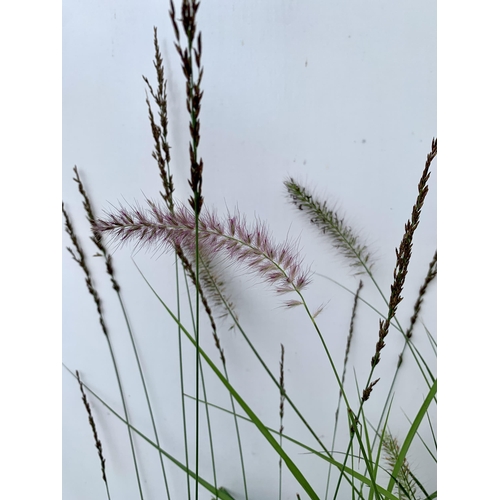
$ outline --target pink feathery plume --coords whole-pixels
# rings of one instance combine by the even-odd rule
[[[298,253],[296,245],[288,241],[281,244],[274,243],[264,223],[258,221],[253,224],[248,224],[243,216],[237,213],[222,220],[213,212],[206,209],[199,215],[199,248],[208,254],[223,254],[232,261],[243,264],[252,272],[260,276],[279,293],[284,293],[301,290],[311,281],[310,270],[302,270],[302,260]],[[167,208],[163,208],[148,200],[148,208],[131,207],[126,209],[122,206],[113,213],[106,213],[105,217],[95,221],[95,228],[98,232],[111,235],[114,240],[122,244],[132,240],[139,246],[165,246],[173,248],[180,246],[194,252],[195,240],[195,217],[193,211],[184,206],[179,206],[172,214]]]

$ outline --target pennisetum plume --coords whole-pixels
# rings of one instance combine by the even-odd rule
[[[309,218],[310,222],[320,230],[322,234],[329,238],[335,248],[350,261],[350,265],[357,270],[356,274],[369,272],[373,264],[367,246],[361,243],[360,238],[353,228],[347,224],[344,217],[336,210],[329,207],[326,201],[321,201],[307,188],[299,183],[291,177],[284,182],[287,191],[288,197],[295,207]]]
[[[210,254],[223,253],[230,261],[245,265],[248,270],[269,284],[280,294],[303,290],[311,281],[310,271],[302,268],[302,259],[298,253],[295,244],[287,241],[278,245],[273,241],[264,223],[258,221],[250,225],[238,212],[223,219],[219,218],[216,213],[206,209],[199,217],[199,244],[203,252]],[[113,212],[109,212],[102,218],[95,221],[95,229],[102,234],[108,234],[118,243],[134,242],[136,246],[169,249],[178,245],[184,248],[193,248],[195,241],[195,215],[189,208],[180,206],[173,214],[148,200],[148,208],[133,207],[127,208],[121,207]]]

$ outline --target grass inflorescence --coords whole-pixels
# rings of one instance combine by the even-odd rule
[[[106,489],[107,493],[108,499],[110,499],[109,487],[107,482],[105,464],[105,460],[103,452],[102,444],[98,436],[97,429],[92,413],[90,405],[87,399],[81,379],[78,370],[76,372],[76,376],[79,384],[83,402],[88,416],[89,423],[91,427],[97,451],[101,466],[102,478],[105,484]]]
[[[347,223],[345,219],[337,210],[330,208],[326,201],[321,201],[315,196],[313,192],[290,177],[284,183],[290,200],[297,209],[306,214],[309,219],[310,223],[317,227],[323,235],[327,236],[335,248],[341,252],[349,261],[351,266],[355,269],[357,273],[363,273],[369,271],[373,265],[371,256],[366,245],[363,244],[360,237],[354,229]]]
[[[167,78],[157,27],[153,29],[155,84],[143,75],[146,88],[146,106],[153,144],[152,156],[158,168],[161,182],[160,203],[147,199],[144,206],[117,206],[97,217],[78,169],[74,167],[74,177],[91,230],[91,240],[104,260],[105,269],[122,308],[148,407],[154,438],[149,438],[130,421],[116,358],[104,314],[104,307],[91,275],[83,249],[64,204],[62,208],[66,229],[72,244],[68,251],[84,273],[86,286],[96,306],[98,319],[108,345],[122,402],[123,416],[82,382],[79,372],[75,372],[92,430],[109,499],[108,477],[102,447],[86,393],[91,394],[127,427],[140,499],[146,498],[132,435],[145,441],[157,451],[165,486],[164,497],[171,498],[164,461],[168,460],[186,476],[181,498],[198,500],[200,487],[206,489],[215,500],[251,499],[254,486],[247,478],[246,450],[239,424],[251,425],[278,458],[278,499],[289,497],[319,499],[318,484],[310,479],[309,463],[305,467],[288,448],[297,447],[311,455],[312,467],[329,464],[324,500],[342,499],[341,483],[349,490],[351,497],[372,500],[417,500],[419,490],[430,500],[437,497],[437,491],[429,494],[408,466],[407,453],[424,420],[431,426],[435,445],[424,444],[434,460],[436,443],[429,408],[436,400],[436,379],[411,339],[424,307],[424,296],[437,274],[437,251],[433,257],[415,303],[408,328],[403,329],[397,316],[413,251],[413,241],[427,194],[431,164],[437,153],[437,141],[433,140],[418,187],[417,197],[396,254],[392,285],[387,299],[378,284],[371,254],[360,233],[348,224],[346,217],[292,177],[285,179],[286,195],[294,206],[350,264],[357,274],[365,273],[387,305],[387,313],[382,313],[360,295],[365,284],[360,280],[353,297],[342,367],[337,366],[337,357],[324,329],[315,321],[324,304],[314,312],[308,305],[307,289],[312,283],[311,267],[305,265],[296,240],[275,241],[270,228],[259,219],[250,222],[236,210],[222,216],[207,206],[202,193],[204,166],[200,153],[201,129],[200,116],[203,94],[202,37],[197,25],[200,1],[182,0],[179,16],[171,0],[169,13],[174,33],[174,47],[179,56],[185,83],[185,98],[189,130],[189,163],[186,174],[191,191],[187,200],[176,199],[169,133]],[[129,243],[139,248],[170,252],[175,258],[175,279],[166,279],[176,292],[176,306],[166,304],[139,269],[146,284],[177,328],[178,338],[180,400],[184,451],[182,459],[174,457],[160,441],[156,418],[135,340],[125,308],[112,257],[107,245],[108,239],[120,246]],[[281,295],[287,294],[283,310],[302,309],[310,328],[319,338],[336,383],[321,381],[324,390],[317,408],[299,408],[293,385],[288,382],[285,391],[285,347],[280,342],[279,376],[268,366],[236,312],[221,271],[230,272],[233,265],[242,268]],[[403,335],[429,389],[406,434],[400,442],[389,432],[394,383],[401,364],[403,349],[377,428],[372,423],[364,404],[379,393],[373,390],[383,376],[373,377],[391,326]],[[225,318],[232,320],[232,328],[245,342],[279,393],[279,427],[270,428],[249,403],[243,391],[233,384],[228,373],[228,355],[222,346],[221,327]],[[348,393],[348,366],[360,303],[368,304],[379,316],[377,340],[366,384],[359,386],[355,375],[356,393]],[[219,471],[227,464],[216,459],[217,435],[210,424],[217,413],[229,414],[234,422],[241,476],[237,492],[231,492],[221,484]],[[184,343],[196,353],[194,396],[189,395],[184,384]],[[306,417],[306,412],[327,412],[332,440],[330,448],[325,445],[322,436]],[[211,402],[210,385],[204,382],[206,369],[228,393],[230,406],[225,408]],[[316,448],[290,434],[289,423],[285,432],[285,407],[313,439]],[[212,471],[210,479],[201,476],[201,462],[205,453],[200,438],[206,431]],[[217,355],[213,360],[199,340],[205,329],[213,336]],[[195,408],[192,423],[188,417],[187,400],[194,400]],[[348,447],[340,448],[335,439],[341,431]],[[338,473],[336,489],[329,490],[334,470]],[[284,488],[290,480],[294,486],[293,494]],[[206,428],[202,427],[201,408],[205,410]],[[208,328],[200,319],[200,314],[206,314]],[[434,347],[433,335],[426,331]],[[187,305],[180,298],[185,293]]]
[[[224,219],[220,218],[213,212],[206,210],[199,217],[199,244],[207,254],[223,254],[233,262],[244,264],[249,271],[259,276],[280,294],[303,290],[311,281],[310,271],[302,267],[302,259],[296,249],[296,244],[289,242],[278,244],[274,243],[265,224],[259,221],[249,225],[240,213],[230,214]],[[103,234],[107,234],[120,243],[134,242],[136,246],[168,249],[175,245],[193,250],[195,243],[195,229],[196,219],[195,214],[186,207],[180,206],[173,214],[148,200],[148,208],[134,207],[127,208],[123,207],[114,212],[108,212],[105,217],[96,220],[95,229]]]
[[[385,321],[380,320],[379,339],[376,345],[375,353],[371,362],[373,368],[380,362],[380,354],[385,345],[384,341],[389,331],[391,320],[395,317],[398,305],[403,298],[402,293],[412,253],[413,241],[414,234],[419,224],[421,211],[428,191],[428,182],[430,175],[430,166],[437,153],[437,140],[433,139],[431,146],[431,151],[427,156],[425,166],[420,180],[418,186],[418,193],[417,198],[412,210],[411,219],[405,224],[405,232],[399,247],[396,251],[396,265],[394,271],[394,281],[391,287],[391,292],[389,302],[389,309]]]

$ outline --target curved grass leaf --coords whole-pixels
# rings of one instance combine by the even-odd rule
[[[387,488],[389,492],[392,492],[395,484],[395,479],[398,475],[410,446],[425,415],[426,415],[428,408],[435,397],[437,392],[437,380],[435,380],[428,394],[415,418],[405,439],[401,447],[399,455],[392,472],[390,481]]]
[[[176,316],[161,298],[149,283],[138,267],[138,269],[141,275],[151,290],[164,307],[173,320],[175,321],[192,344],[196,347],[200,355],[210,367],[214,373],[219,379],[249,417],[263,436],[281,457],[294,477],[302,487],[308,494],[311,499],[316,500],[320,500],[318,496],[300,470],[272,436],[263,423],[251,409],[240,395],[232,386],[201,347],[197,344],[196,340],[185,328]]]
[[[217,496],[221,500],[235,500],[231,495],[224,490],[217,489],[209,482],[198,476],[181,462],[176,459],[160,447],[140,431],[128,422],[117,412],[85,384],[83,384],[88,391],[112,413],[130,429],[156,449],[163,455],[194,479],[201,485],[213,494]],[[69,373],[76,378],[76,376],[70,369],[63,365]]]

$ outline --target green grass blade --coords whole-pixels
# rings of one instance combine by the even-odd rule
[[[180,326],[183,332],[192,344],[196,347],[200,355],[205,361],[226,388],[253,422],[262,435],[282,458],[285,463],[292,474],[303,488],[313,500],[320,500],[318,496],[313,489],[300,470],[280,446],[257,416],[246,403],[240,395],[232,386],[201,347],[197,343],[196,339],[188,332],[176,316],[163,301],[149,283],[141,271],[139,270],[141,275],[148,285],[151,290],[164,307],[173,320]]]
[[[365,462],[369,473],[371,478],[373,475],[373,482],[376,483],[377,471],[375,467],[371,472],[369,468],[373,462],[372,449],[368,432],[368,428],[365,416],[364,407],[362,406],[360,407],[363,424],[363,429],[365,434],[366,440],[366,446],[368,455],[368,459]],[[358,381],[355,370],[354,373],[356,388],[359,402],[361,400],[361,396]],[[376,488],[371,488],[369,496],[372,498],[372,493],[378,496]],[[361,449],[362,444],[361,442],[360,447]]]
[[[396,463],[392,472],[392,476],[387,488],[389,492],[392,492],[395,482],[394,478],[397,477],[402,466],[407,453],[421,423],[429,407],[437,392],[437,381],[435,381],[423,403],[413,422],[402,446]]]
[[[429,414],[427,412],[427,418],[431,432],[433,439],[434,445],[437,451],[437,441],[432,423],[430,420]],[[437,462],[437,460],[435,457],[435,461]]]
[[[245,500],[249,500],[247,483],[242,443],[239,428],[238,420],[235,415],[236,411],[233,396],[229,393],[231,406],[232,407],[235,427],[236,436],[242,472],[242,477],[245,496]],[[217,282],[213,277],[207,264],[204,259],[200,257],[200,261],[203,266],[205,271],[211,282],[213,289],[220,297],[222,303],[226,304],[226,300]],[[229,376],[226,364],[223,359],[224,376],[229,380]],[[207,401],[207,397],[205,395],[205,401]]]
[[[126,324],[134,354],[138,368],[142,385],[146,400],[155,438],[157,445],[160,446],[160,443],[155,420],[149,395],[142,367],[138,353],[134,337],[130,323],[120,291],[116,290],[117,294],[122,311]],[[170,493],[164,464],[162,455],[160,453],[159,455],[162,472],[164,482],[168,499],[170,500]]]
[[[257,359],[277,388],[280,389],[280,384],[258,352],[243,328],[239,322],[232,309],[226,301],[224,296],[220,294],[221,301],[228,312],[233,321],[235,326],[241,334]],[[285,393],[285,398],[287,402],[294,411],[298,417],[308,430],[325,453],[329,454],[330,452],[323,443],[302,414],[287,393]],[[146,281],[145,277],[142,278]]]
[[[309,453],[314,455],[318,458],[334,465],[339,471],[344,470],[347,479],[349,480],[348,476],[352,476],[367,486],[371,486],[373,484],[370,479],[351,468],[344,466],[344,464],[334,459],[323,452],[318,451],[299,441],[283,433],[283,438],[307,451]],[[377,485],[378,491],[384,496],[384,500],[399,500],[394,494],[389,492],[381,486]],[[233,415],[232,411],[211,403],[206,403],[209,405],[219,410]],[[252,419],[240,414],[236,414],[237,418],[238,418],[252,424]],[[278,435],[280,434],[278,430],[267,427],[267,430],[272,433]],[[190,399],[195,400],[193,396],[186,394],[185,396]]]
[[[183,464],[156,444],[153,440],[150,439],[140,431],[128,422],[116,411],[85,384],[82,385],[103,405],[131,430],[153,447],[155,448],[172,462],[194,479],[201,485],[214,495],[218,495],[219,500],[235,500],[230,494],[222,490],[218,490],[210,483],[197,475]],[[76,376],[70,369],[63,365],[72,376],[76,378]]]
[[[424,440],[421,436],[419,432],[417,432],[417,435],[424,446],[435,462],[437,463],[437,457],[433,454]],[[426,412],[426,416],[431,429],[431,431],[433,438],[435,446],[437,447],[437,444],[433,429],[430,420],[428,412]],[[406,418],[411,425],[411,421],[407,415],[403,412]]]
[[[415,483],[426,497],[427,498],[429,498],[429,492],[428,494],[424,487],[420,482],[416,476],[410,471],[408,471],[410,475]]]
[[[425,324],[422,323],[425,330],[431,346],[435,354],[436,356],[437,354],[437,343],[431,333],[425,325]]]
[[[379,438],[379,443],[375,465],[375,470],[378,470],[380,466],[380,459],[382,455],[383,445],[383,440]],[[388,421],[394,398],[394,396],[393,396],[389,405],[385,420],[380,436],[384,436],[388,423]],[[373,496],[372,492],[370,490],[370,493],[369,500],[372,500]]]

